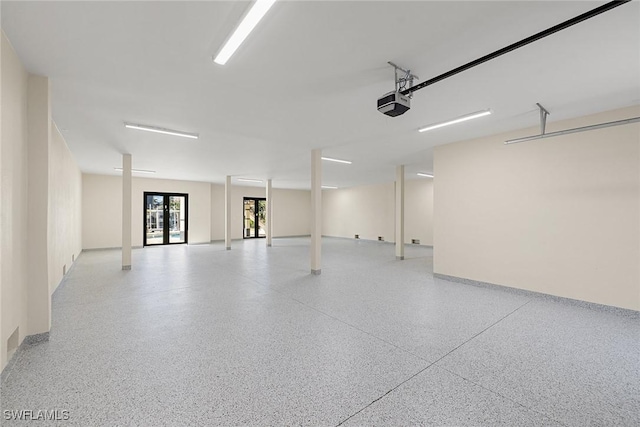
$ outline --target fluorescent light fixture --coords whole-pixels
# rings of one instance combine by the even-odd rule
[[[424,177],[428,177],[432,178],[435,176],[432,174],[422,173],[420,172],[416,174],[419,176]]]
[[[463,122],[469,120],[485,116],[491,114],[491,110],[484,110],[465,115],[448,121],[443,122],[430,125],[419,129],[418,132],[423,132],[434,129],[446,126]]]
[[[335,162],[347,164],[352,164],[352,162],[351,161],[338,159],[326,157],[321,157],[322,160],[330,161]]]
[[[148,170],[132,169],[131,171],[134,173],[140,173],[155,174],[156,172],[157,171]],[[119,167],[115,167],[114,170],[119,171],[123,171],[123,168]]]
[[[256,179],[255,179],[237,178],[237,181],[248,182],[255,182],[260,183],[264,181]]]
[[[255,0],[254,4],[222,48],[215,57],[214,62],[223,66],[235,52],[275,2],[277,0]]]
[[[323,185],[322,188],[325,189],[336,189],[339,187],[333,186],[329,186]]]
[[[199,135],[195,133],[191,133],[162,128],[153,126],[144,125],[127,123],[125,121],[124,125],[126,128],[146,131],[177,136],[195,139],[199,139]]]

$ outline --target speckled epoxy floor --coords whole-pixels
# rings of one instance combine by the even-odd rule
[[[70,418],[59,425],[93,426],[232,425],[453,425],[565,425],[632,426],[640,424],[640,327],[638,319],[499,289],[487,289],[432,278],[432,249],[408,246],[405,261],[396,261],[392,244],[326,238],[323,244],[323,275],[309,275],[308,239],[275,239],[273,248],[266,248],[264,240],[234,242],[233,251],[225,251],[223,244],[159,247],[134,250],[132,271],[121,271],[119,250],[84,252],[53,297],[53,326],[49,341],[24,349],[2,386],[2,410],[68,410]],[[2,412],[2,425],[11,425]]]

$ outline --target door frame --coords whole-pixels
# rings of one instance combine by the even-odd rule
[[[243,239],[266,238],[266,236],[259,236],[259,221],[257,220],[259,215],[259,210],[257,207],[259,201],[264,201],[266,205],[266,197],[261,197],[243,196],[242,215],[242,235]],[[248,200],[253,200],[256,204],[256,208],[254,214],[254,235],[253,237],[245,235],[245,229],[244,225],[245,217],[245,202]]]
[[[144,191],[143,196],[143,247],[188,244],[189,216],[189,194],[187,193],[159,192],[155,191]],[[163,219],[163,244],[147,244],[147,230],[146,217],[147,211],[146,202],[148,196],[161,196],[164,198]],[[169,211],[167,198],[172,196],[184,197],[185,203],[185,219],[184,242],[170,242],[169,232],[170,222],[170,217],[168,214]]]

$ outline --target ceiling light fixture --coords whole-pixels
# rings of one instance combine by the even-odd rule
[[[260,183],[264,181],[256,179],[255,179],[237,178],[237,181],[248,182],[256,182]]]
[[[233,33],[215,57],[214,62],[220,65],[225,65],[226,63],[268,11],[275,2],[277,0],[256,0],[255,2]]]
[[[134,173],[140,173],[155,174],[156,172],[157,171],[148,170],[132,169],[131,171]],[[114,170],[119,171],[123,171],[123,168],[119,167],[114,167]]]
[[[333,186],[329,186],[323,185],[322,188],[325,189],[336,189],[339,187]]]
[[[450,120],[430,125],[419,129],[418,132],[423,132],[434,129],[446,126],[463,122],[469,120],[481,117],[492,114],[491,110],[484,110],[472,113]]]
[[[352,164],[352,162],[351,161],[338,159],[326,157],[321,157],[322,160],[330,161],[340,163],[348,164]]]
[[[124,125],[126,128],[147,131],[151,132],[171,135],[189,138],[198,139],[199,135],[195,133],[191,133],[173,130],[159,127],[144,125],[128,123],[125,122]]]
[[[420,172],[416,174],[419,176],[424,177],[428,177],[432,178],[435,176],[432,174],[422,173]]]

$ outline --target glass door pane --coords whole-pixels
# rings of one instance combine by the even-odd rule
[[[245,199],[244,202],[243,238],[250,238],[255,237],[255,199]]]
[[[163,231],[164,227],[164,197],[160,195],[147,195],[146,200],[146,244],[151,245],[164,244],[164,235]]]
[[[185,196],[168,196],[169,200],[168,207],[169,205],[169,243],[184,243],[186,240],[186,211]]]
[[[154,245],[162,245],[188,243],[188,194],[172,193],[164,193],[144,192],[144,220],[145,224],[143,239],[144,246]]]
[[[245,239],[250,238],[262,238],[266,237],[266,199],[253,197],[245,197],[243,207],[243,236]]]
[[[258,204],[258,209],[256,214],[257,224],[257,232],[259,237],[266,237],[266,200],[255,200]]]

